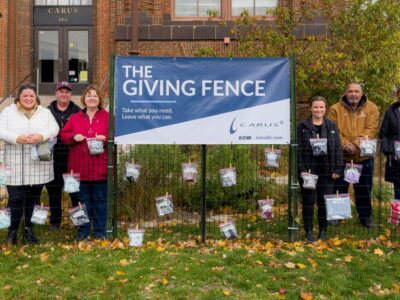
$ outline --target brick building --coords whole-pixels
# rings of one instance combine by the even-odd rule
[[[296,10],[307,2],[303,0],[138,0],[1,0],[0,5],[0,38],[3,42],[0,48],[0,88],[0,96],[9,95],[22,80],[38,82],[40,95],[52,95],[54,91],[54,83],[61,80],[69,80],[75,87],[75,92],[82,90],[90,81],[106,88],[108,81],[108,68],[110,54],[124,55],[135,54],[146,56],[192,56],[201,48],[211,48],[218,52],[228,51],[234,38],[227,40],[232,22],[245,7],[253,15],[259,16],[264,15],[261,22],[274,22],[270,16],[265,16],[266,9],[280,5]],[[299,29],[300,35],[315,34],[326,35],[326,23],[302,24]],[[209,19],[209,13],[214,14],[215,18]],[[228,21],[221,26],[221,20]]]

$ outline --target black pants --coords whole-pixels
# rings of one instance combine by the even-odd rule
[[[314,206],[317,202],[318,212],[318,220],[319,230],[327,230],[326,209],[325,204],[324,195],[331,194],[333,193],[334,182],[330,175],[319,175],[317,183],[316,190],[310,190],[302,188],[303,180],[300,178],[299,180],[301,188],[302,198],[302,211],[304,227],[305,231],[313,229],[313,222]]]
[[[43,188],[43,183],[38,185],[7,186],[9,197],[8,206],[11,212],[11,223],[10,230],[17,230],[21,219],[23,214],[25,218],[25,227],[33,227],[33,223],[30,222],[33,213],[34,205],[40,205],[40,200],[41,192]]]

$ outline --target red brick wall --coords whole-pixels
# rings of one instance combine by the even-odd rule
[[[0,46],[0,79],[1,77],[0,84],[0,96],[6,93],[5,88],[7,85],[8,78],[7,73],[7,66],[8,62],[7,57],[7,51],[8,47],[7,36],[8,13],[8,1],[2,0],[4,1],[0,1],[0,41],[4,41]]]

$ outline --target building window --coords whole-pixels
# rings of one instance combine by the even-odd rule
[[[276,8],[278,4],[278,0],[232,0],[232,16],[240,16],[240,15],[244,10],[248,11],[250,15],[255,16],[261,16],[270,15],[271,10]]]
[[[73,6],[86,5],[92,5],[92,0],[35,0],[35,6],[58,6],[56,5],[65,6],[70,6],[75,5]]]
[[[220,16],[221,8],[221,0],[175,0],[175,17],[208,17],[210,12],[215,12]]]

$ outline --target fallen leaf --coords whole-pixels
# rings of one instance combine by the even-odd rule
[[[3,290],[9,290],[13,288],[13,286],[11,285],[5,285],[3,288]]]
[[[306,265],[302,264],[303,263],[299,263],[295,265],[300,269],[302,269],[306,268]]]
[[[164,285],[168,285],[169,283],[169,281],[165,278],[164,277],[161,281],[161,284]]]
[[[298,278],[300,279],[300,280],[304,282],[305,282],[309,281],[303,276],[302,276]]]
[[[119,283],[124,284],[129,281],[127,280],[129,279],[122,279],[118,281]]]
[[[114,250],[117,249],[124,249],[125,246],[124,245],[120,240],[116,239],[111,243],[110,248]]]
[[[109,245],[109,241],[107,240],[101,240],[100,244],[102,248],[107,248]]]
[[[318,264],[315,260],[311,259],[308,259],[308,260],[313,268],[315,268],[319,265]]]
[[[312,293],[304,291],[300,291],[300,298],[303,300],[312,300],[313,298],[313,297]]]
[[[382,255],[383,257],[384,253],[380,248],[376,248],[374,251],[374,255],[375,254],[381,257]]]
[[[227,290],[223,290],[223,294],[226,296],[230,296],[230,292]]]
[[[352,256],[348,255],[344,257],[344,260],[347,262],[351,262],[353,258]]]
[[[48,260],[49,256],[50,255],[46,252],[40,254],[40,259],[41,261],[45,261]]]
[[[91,251],[92,247],[87,241],[82,241],[78,243],[78,248],[80,251],[87,252]]]
[[[165,251],[165,248],[161,246],[158,246],[156,249],[157,252],[161,252]]]
[[[292,263],[293,262],[289,262],[285,264],[284,264],[287,268],[292,269],[296,268],[296,264]]]
[[[212,267],[212,270],[217,271],[223,271],[224,270],[224,266],[215,266],[217,267]]]
[[[11,254],[11,250],[5,250],[7,251],[3,251],[4,256],[7,256]]]
[[[116,271],[116,274],[120,276],[125,275],[125,272],[121,271]]]
[[[130,263],[127,259],[123,259],[119,261],[119,263],[121,266],[125,266],[130,264]]]

